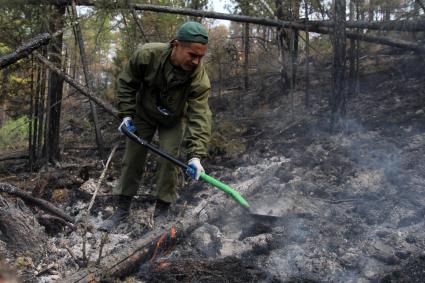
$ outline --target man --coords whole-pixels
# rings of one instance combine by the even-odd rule
[[[119,116],[123,119],[119,131],[125,126],[131,131],[135,132],[146,140],[151,141],[155,133],[158,132],[160,148],[171,155],[177,156],[185,131],[188,164],[193,170],[187,173],[197,180],[203,169],[200,160],[206,156],[211,129],[211,114],[208,103],[210,88],[209,79],[202,63],[202,59],[206,53],[208,41],[208,34],[205,28],[197,22],[186,22],[177,29],[176,38],[169,43],[149,43],[144,45],[133,54],[117,81],[117,92]],[[119,183],[114,189],[114,193],[118,196],[116,212],[102,224],[101,229],[109,231],[128,217],[132,198],[137,192],[145,164],[147,149],[127,139],[121,175]],[[157,176],[156,195],[157,199],[155,214],[166,211],[169,205],[176,201],[177,167],[163,158],[159,158],[159,170]]]

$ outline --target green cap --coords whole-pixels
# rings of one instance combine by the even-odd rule
[[[176,39],[180,41],[199,43],[203,44],[207,44],[208,42],[208,33],[204,26],[197,22],[193,21],[189,21],[181,25],[177,31],[176,35]]]

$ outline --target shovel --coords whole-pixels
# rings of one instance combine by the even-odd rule
[[[200,179],[212,185],[226,193],[245,209],[248,213],[256,218],[267,220],[275,220],[281,218],[281,216],[272,215],[259,213],[255,211],[253,211],[249,203],[235,190],[229,186],[210,176],[202,172],[200,176]],[[138,144],[143,146],[164,158],[178,166],[182,168],[185,172],[189,171],[193,169],[184,163],[165,152],[150,144],[145,140],[134,133],[128,130],[127,126],[122,126],[122,131],[127,137]]]

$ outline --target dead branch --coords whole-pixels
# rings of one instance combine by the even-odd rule
[[[105,177],[106,173],[107,170],[112,159],[119,144],[115,145],[110,154],[107,161],[103,171],[102,170],[101,176],[100,176],[94,193],[93,194],[92,198],[88,207],[88,212],[90,212],[99,189]]]
[[[401,40],[396,40],[386,37],[381,37],[369,36],[364,34],[360,34],[348,32],[346,34],[347,38],[363,41],[371,43],[380,44],[389,46],[394,47],[410,50],[420,53],[425,53],[425,45],[418,44],[405,41]]]
[[[88,89],[92,92],[94,88],[93,85],[93,77],[88,68],[88,63],[84,45],[84,41],[82,35],[81,29],[77,13],[76,5],[76,1],[72,0],[72,10],[71,8],[73,19],[75,22],[74,28],[74,32],[75,38],[78,43],[79,47],[81,63],[82,63],[84,76],[86,85]],[[96,142],[100,158],[103,159],[104,151],[104,145],[102,135],[99,126],[97,111],[96,106],[92,100],[89,101],[91,111],[92,119],[93,126],[94,126]]]
[[[99,247],[98,259],[96,261],[96,265],[99,265],[101,260],[104,246],[107,242],[109,238],[108,236],[109,236],[108,232],[103,232],[101,237],[101,241]]]
[[[99,98],[91,91],[74,80],[69,76],[65,73],[60,70],[56,67],[43,56],[36,51],[34,51],[34,54],[38,60],[48,67],[52,71],[56,73],[61,77],[69,84],[82,94],[88,98],[93,101],[107,112],[113,116],[118,119],[118,112],[113,106]]]
[[[45,200],[31,196],[29,193],[25,192],[10,184],[4,183],[0,183],[0,192],[4,192],[21,198],[37,205],[42,209],[55,215],[71,223],[75,222],[73,218],[55,206],[51,203]]]
[[[27,57],[34,51],[42,46],[47,45],[51,39],[63,33],[65,29],[61,29],[52,34],[44,33],[37,35],[21,45],[16,50],[9,54],[0,57],[0,70],[16,62],[20,59]],[[75,23],[70,23],[73,24]]]
[[[362,21],[346,21],[346,28],[355,28],[372,30],[391,31],[398,31],[417,32],[425,30],[425,20],[390,20],[388,21],[379,21],[381,22],[374,21],[370,22]],[[332,28],[334,24],[333,21],[328,20],[320,21],[312,21],[310,20],[308,24],[319,27],[325,27]]]
[[[206,18],[211,18],[229,20],[239,22],[252,23],[261,25],[279,27],[303,30],[324,34],[328,34],[333,33],[333,21],[309,21],[307,25],[305,22],[294,22],[270,19],[265,18],[240,15],[236,15],[206,11],[182,8],[143,4],[130,4],[129,6],[136,10],[149,11],[165,13],[188,15]],[[413,31],[423,31],[425,28],[425,21],[389,21],[385,22],[346,22],[346,28],[358,28],[369,29],[390,30]],[[360,35],[347,32],[346,37],[369,42],[386,45],[394,47],[407,49],[422,53],[425,53],[425,46],[414,43],[398,41],[388,38],[377,37],[366,35]],[[84,5],[89,5],[90,1],[79,1]]]
[[[6,155],[0,156],[0,161],[15,160],[24,159],[28,159],[29,157],[28,153],[26,152],[16,152]]]
[[[187,15],[196,16],[206,18],[222,19],[231,21],[251,23],[261,25],[288,28],[323,34],[332,34],[333,26],[333,21],[309,21],[307,25],[305,22],[294,22],[240,15],[236,15],[182,8],[143,4],[130,4],[120,8],[128,8],[136,10]],[[359,21],[348,21],[345,28],[357,28],[374,30],[389,30],[408,31],[412,32],[425,30],[425,21],[404,21],[367,22]],[[351,33],[347,32],[346,34],[348,38],[360,40],[373,43],[411,50],[421,53],[425,53],[425,46],[418,44],[409,42],[399,41],[388,38],[376,37],[368,35]],[[20,48],[13,53],[0,58],[0,69],[13,63],[20,59],[29,55],[32,51],[41,46],[30,42],[25,44]],[[54,4],[61,5],[70,5],[72,0],[56,0]],[[94,6],[94,2],[89,0],[79,1],[79,5]],[[40,40],[46,45],[54,35],[44,34],[48,39]],[[41,1],[33,1],[29,0],[25,3],[32,4],[41,4]],[[114,8],[119,8],[115,4]],[[69,83],[74,86],[64,78]]]
[[[306,24],[302,21],[294,22],[269,19],[268,18],[229,14],[184,8],[180,8],[146,4],[130,4],[129,6],[134,8],[136,10],[140,10],[158,12],[176,14],[196,16],[204,18],[210,18],[221,19],[239,22],[251,23],[269,26],[279,26],[285,28],[291,28],[291,27],[304,30]],[[402,21],[367,22],[363,21],[347,21],[346,28],[358,28],[374,30],[388,30],[407,31],[411,32],[416,31],[423,31],[425,28],[425,21],[421,20],[411,21],[413,20],[404,20]],[[333,21],[309,21],[309,26],[324,27],[333,27],[334,25]],[[88,4],[92,1],[79,1]]]
[[[136,24],[141,34],[144,39],[144,41],[148,43],[149,41],[149,40],[145,34],[145,33],[141,24],[137,17],[137,15],[134,9],[132,8],[130,8],[130,11],[134,20],[134,21]]]
[[[305,23],[301,21],[294,22],[270,19],[262,17],[257,17],[240,15],[236,15],[216,12],[192,9],[146,4],[118,3],[120,2],[110,2],[109,7],[106,2],[101,4],[107,4],[101,7],[116,9],[131,9],[143,11],[149,11],[163,13],[167,13],[192,16],[204,18],[210,18],[228,20],[238,22],[243,22],[269,26],[273,26],[287,28],[293,28],[303,30],[305,29]],[[407,31],[412,32],[423,31],[425,28],[425,20],[404,20],[402,21],[384,21],[380,22],[352,21],[347,21],[346,28],[357,28],[373,30],[386,30]],[[325,27],[332,28],[334,24],[333,21],[325,20],[323,21],[309,21],[310,26],[309,29],[316,27]],[[95,6],[96,2],[92,0],[81,0],[77,3],[82,6]],[[49,2],[59,5],[71,5],[71,0],[50,0]],[[33,0],[27,0],[23,2],[30,4],[40,4],[47,1]]]
[[[43,33],[36,36],[28,41],[24,43],[14,51],[11,53],[0,57],[0,69],[2,69],[16,62],[20,59],[24,58],[28,56],[35,50],[49,43],[52,37],[52,35],[48,33]]]
[[[191,9],[155,5],[143,4],[136,4],[120,5],[113,3],[110,8],[128,8],[136,10],[186,15],[208,18],[221,19],[239,22],[251,23],[268,26],[280,27],[301,30],[323,34],[329,34],[333,32],[333,21],[309,21],[307,25],[305,21],[295,22],[240,15],[236,15]],[[412,32],[425,30],[425,20],[410,21],[406,20],[404,21],[366,22],[360,21],[350,21],[346,22],[346,28],[356,28],[376,30],[387,30],[410,31]],[[425,53],[425,49],[424,45],[408,42],[396,40],[390,38],[376,37],[368,35],[351,33],[347,32],[346,35],[348,38],[405,49],[412,50],[419,53]],[[71,0],[49,0],[56,5],[71,5]],[[78,5],[91,6],[95,6],[94,2],[90,0],[81,0]],[[28,0],[24,3],[31,4],[41,4],[41,1],[32,0]]]
[[[63,218],[46,214],[38,216],[38,219],[45,220],[55,221],[59,222],[64,225],[68,226],[71,230],[75,230],[76,228],[73,224],[69,222],[64,220]]]

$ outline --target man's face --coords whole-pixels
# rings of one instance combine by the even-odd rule
[[[192,43],[186,42],[182,43],[176,40],[175,39],[171,58],[171,60],[174,65],[180,66],[183,70],[187,71],[191,71],[195,69],[200,63],[206,52],[207,48],[207,44],[196,43]]]

